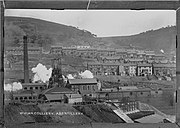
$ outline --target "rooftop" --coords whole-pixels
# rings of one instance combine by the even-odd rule
[[[176,64],[153,64],[154,67],[163,67],[172,68],[176,68]]]
[[[52,87],[54,88],[50,88],[48,89],[43,91],[42,93],[45,94],[53,94],[66,93],[73,93],[70,89],[63,87]]]
[[[22,86],[46,86],[46,84],[44,83],[22,83]]]
[[[97,84],[97,79],[93,78],[85,78],[83,79],[69,79],[69,84],[72,84],[70,85],[75,84]]]
[[[128,61],[143,61],[143,59],[138,59],[131,58],[127,59],[124,60]]]
[[[153,64],[149,64],[145,63],[146,64],[138,64],[138,66],[145,67],[151,67],[152,65]]]

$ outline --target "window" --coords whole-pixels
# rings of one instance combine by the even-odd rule
[[[134,93],[130,92],[130,96],[131,95]]]
[[[86,90],[90,90],[90,86],[88,85],[87,87],[89,88]]]
[[[84,85],[83,88],[83,90],[86,90],[86,85]]]
[[[30,90],[33,90],[33,87],[30,87]]]
[[[32,97],[29,97],[29,99],[32,99]]]
[[[25,87],[24,90],[27,90],[27,87]]]
[[[38,87],[35,87],[36,90],[38,90]]]
[[[15,96],[15,100],[18,100],[20,98],[16,97]]]

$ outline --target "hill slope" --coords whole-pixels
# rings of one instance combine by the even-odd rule
[[[153,50],[157,52],[161,50],[162,48],[165,52],[169,53],[175,50],[176,38],[176,30],[175,26],[171,26],[171,27],[162,28],[157,30],[152,30],[142,33],[136,35],[128,36],[110,37],[105,37],[101,39],[107,41],[112,42],[115,44],[115,47],[129,45],[136,46],[143,49],[145,48],[145,49],[149,48],[147,49]]]
[[[166,52],[171,52],[175,50],[176,34],[176,30],[175,26],[174,26],[163,28],[156,30],[152,30],[135,35],[128,36],[106,37],[98,37],[90,32],[85,30],[80,30],[77,28],[72,26],[68,26],[60,24],[42,20],[38,19],[21,17],[5,17],[5,38],[6,46],[20,46],[22,41],[22,36],[25,34],[29,36],[29,45],[34,46],[41,46],[45,48],[49,48],[50,45],[60,45],[64,46],[81,45],[88,45],[96,47],[101,47],[99,46],[116,48],[127,47],[125,48],[135,46],[142,49],[147,49],[154,50],[158,52],[162,49]]]

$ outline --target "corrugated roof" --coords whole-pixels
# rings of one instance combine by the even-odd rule
[[[97,83],[97,79],[93,78],[86,78],[82,79],[69,79],[69,84],[72,84],[70,85],[75,84],[96,84]]]

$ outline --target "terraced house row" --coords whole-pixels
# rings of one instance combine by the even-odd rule
[[[81,46],[68,47],[56,46],[51,46],[51,47],[50,51],[46,52],[40,47],[28,47],[28,53],[31,54],[44,54],[42,53],[54,54],[67,55],[79,57],[85,58],[98,59],[98,60],[103,58],[104,57],[108,57],[113,61],[117,58],[116,60],[120,58],[134,58],[138,59],[155,60],[163,60],[165,59],[165,55],[163,54],[155,54],[155,52],[153,51],[148,51],[133,49],[119,49],[101,48],[97,48]],[[21,55],[23,54],[23,48],[21,47],[9,47],[7,48],[6,49],[6,54]],[[111,58],[112,56],[112,60]]]
[[[91,71],[95,75],[113,75],[130,76],[144,76],[149,75],[166,76],[175,76],[176,70],[176,64],[172,63],[167,63],[163,64],[159,63],[155,64],[157,63],[152,64],[148,63],[135,63],[137,64],[129,63],[106,63],[94,62],[92,63],[87,63],[87,69]]]

